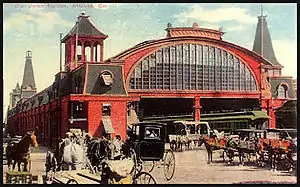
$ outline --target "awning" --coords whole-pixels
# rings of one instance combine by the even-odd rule
[[[235,121],[240,122],[245,121],[249,121],[247,120],[253,121],[259,119],[267,119],[271,118],[267,115],[266,111],[251,111],[243,113],[239,113],[233,114],[235,113],[231,113],[225,114],[227,113],[221,114],[216,114],[215,116],[209,115],[203,115],[200,117],[200,121],[226,121],[230,122]]]
[[[135,111],[136,110],[131,109],[129,112],[129,116],[127,116],[127,125],[130,126],[135,123],[139,123],[139,120],[137,115]]]
[[[110,75],[104,75],[106,74],[102,75],[101,76],[103,80],[105,85],[110,86],[108,85],[112,85],[113,81],[112,76]]]
[[[115,132],[113,127],[112,126],[111,118],[110,117],[106,117],[104,118],[103,116],[102,120],[105,132],[106,133],[110,134]]]

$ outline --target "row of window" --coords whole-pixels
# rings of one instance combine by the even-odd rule
[[[276,76],[280,76],[281,75],[281,71],[279,70],[268,70],[268,76],[272,76],[270,77]]]
[[[257,84],[254,77],[248,67],[235,56],[221,49],[213,47],[193,44],[182,44],[180,45],[172,46],[161,49],[143,59],[137,66],[132,73],[130,79],[130,89],[158,89],[191,90],[230,90],[257,91]]]

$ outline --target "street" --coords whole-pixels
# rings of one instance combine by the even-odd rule
[[[162,165],[160,168],[155,167],[151,174],[155,179],[158,184],[231,184],[235,183],[261,181],[265,182],[286,183],[296,183],[298,178],[284,171],[272,172],[266,168],[259,168],[255,166],[237,166],[238,157],[234,160],[236,164],[228,165],[223,163],[219,153],[215,152],[213,155],[213,163],[207,165],[207,154],[205,149],[196,149],[198,150],[193,150],[181,152],[175,152],[175,156],[176,164],[175,173],[172,179],[168,181],[164,178],[163,167]],[[32,149],[31,155],[32,161],[32,167],[31,171],[33,175],[39,175],[39,183],[42,183],[42,178],[41,176],[45,174],[45,157],[47,148],[43,147],[39,147],[37,150]],[[5,184],[5,173],[7,170],[6,164],[3,169],[3,179]]]

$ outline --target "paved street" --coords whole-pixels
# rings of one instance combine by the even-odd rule
[[[237,165],[229,166],[223,163],[218,153],[215,153],[213,159],[214,163],[210,164],[206,164],[206,151],[201,149],[202,150],[194,150],[182,152],[175,152],[176,168],[174,177],[169,181],[164,180],[163,167],[155,168],[151,173],[154,177],[158,183],[171,184],[206,184],[204,183],[212,184],[223,183],[228,184],[251,181],[268,181],[277,182],[296,183],[296,176],[292,176],[285,172],[272,172],[264,168],[258,168],[254,166],[239,166]],[[33,175],[40,175],[40,176],[44,174],[45,154],[47,149],[43,147],[39,147],[38,150],[33,150],[31,155],[32,159],[32,171]],[[5,176],[5,171],[7,171],[7,167],[5,164],[3,176]]]

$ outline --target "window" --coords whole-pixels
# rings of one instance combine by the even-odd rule
[[[160,50],[156,52],[156,79],[157,89],[163,89],[163,61],[162,50]]]
[[[215,78],[216,90],[221,90],[221,77],[222,71],[221,64],[222,66],[221,62],[222,58],[221,60],[221,50],[219,49],[217,49],[216,56],[216,60],[215,65],[216,73]]]
[[[111,116],[111,105],[109,104],[103,104],[102,109],[102,116]]]
[[[203,51],[203,90],[209,90],[209,50],[208,46],[204,46]]]
[[[73,117],[73,119],[77,119],[86,118],[85,112],[84,109],[84,102],[74,101],[75,102],[71,102],[71,117]]]
[[[159,139],[160,137],[160,130],[159,128],[151,127],[145,127],[145,139]]]
[[[203,46],[201,45],[197,45],[197,63],[196,61],[197,67],[197,88],[201,90],[203,89]]]
[[[273,70],[268,70],[268,76],[273,76]]]
[[[228,51],[218,48],[214,46],[194,44],[181,44],[162,48],[146,57],[135,67],[130,76],[129,89],[150,90],[219,90],[242,91],[257,91],[257,83],[253,73],[252,73],[247,65],[235,55]]]
[[[208,134],[208,132],[207,125],[205,124],[199,124],[201,125],[200,130],[200,134]]]
[[[235,56],[234,59],[234,79],[233,77],[234,83],[234,90],[239,90],[240,80],[240,62]]]
[[[170,87],[170,55],[169,48],[164,48],[163,51],[163,89],[169,89]]]
[[[280,76],[280,70],[274,70],[274,76]]]
[[[277,92],[277,97],[280,98],[287,98],[287,86],[283,84],[282,84],[278,87]]]
[[[214,47],[210,47],[209,50],[209,63],[208,67],[209,75],[209,90],[215,90],[215,49]]]
[[[192,124],[188,126],[189,131],[190,129],[190,134],[195,134],[196,132],[196,125],[194,124]]]
[[[176,75],[177,75],[176,70],[177,70],[176,67],[176,50],[175,46],[171,46],[170,49],[170,82],[171,88],[169,89],[175,90],[176,88],[176,80],[177,82]]]
[[[143,80],[142,84],[142,88],[145,89],[149,89],[149,61],[147,57],[146,59],[142,61],[142,80]]]
[[[103,71],[105,72],[101,73],[100,78],[101,76],[102,82],[105,84],[103,85],[110,86],[111,86],[113,82],[113,77],[112,73],[111,73],[108,71]]]
[[[136,89],[142,89],[142,78],[141,65],[143,64],[140,64],[136,67],[135,72],[135,83]]]
[[[156,89],[156,58],[155,54],[152,54],[148,57],[150,58],[149,61],[149,65],[150,81],[150,89]]]
[[[229,54],[228,59],[228,90],[233,90],[234,82],[234,58],[232,54]]]
[[[221,65],[222,70],[222,74],[221,75],[222,79],[221,83],[222,82],[221,86],[223,87],[220,89],[225,90],[229,89],[228,88],[227,85],[228,79],[228,75],[227,71],[228,67],[227,60],[227,53],[226,51],[222,51],[222,67]]]

